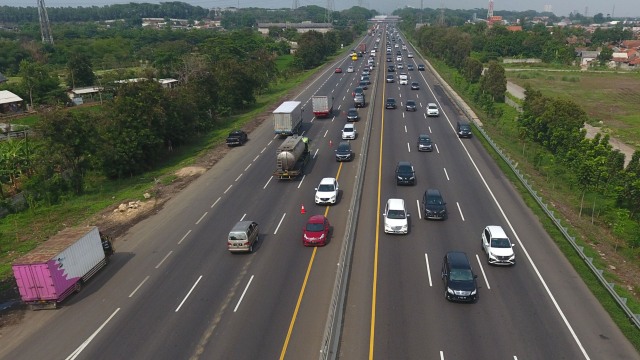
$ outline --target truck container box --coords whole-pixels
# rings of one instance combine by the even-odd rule
[[[277,135],[292,135],[297,132],[302,122],[302,106],[300,101],[284,101],[277,109],[273,111],[274,125],[274,130]]]

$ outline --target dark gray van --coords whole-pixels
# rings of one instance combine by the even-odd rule
[[[423,196],[423,206],[425,215],[425,219],[439,219],[443,220],[447,218],[447,214],[446,203],[443,199],[442,195],[438,189],[427,189]]]
[[[259,233],[258,224],[253,221],[240,221],[234,225],[228,236],[228,250],[231,252],[253,252],[254,246],[259,238]]]
[[[442,278],[445,289],[445,298],[450,301],[473,302],[477,301],[478,297],[476,280],[477,276],[473,272],[469,261],[465,252],[451,251],[444,256],[442,268]]]

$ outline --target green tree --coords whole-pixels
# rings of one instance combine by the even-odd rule
[[[506,77],[504,68],[495,61],[491,61],[485,74],[482,78],[480,83],[481,89],[484,93],[489,94],[494,101],[499,102],[504,102],[504,98],[506,91]]]
[[[613,55],[613,51],[611,48],[605,47],[600,52],[597,57],[598,62],[599,60],[600,65],[605,65],[612,59]]]
[[[33,109],[34,101],[39,103],[44,102],[51,98],[56,96],[55,93],[62,93],[57,76],[52,76],[47,67],[27,60],[22,60],[20,64],[20,76],[22,77],[21,86],[29,98],[30,105]]]
[[[480,80],[482,73],[483,68],[483,64],[478,60],[473,58],[467,57],[464,62],[461,72],[463,76],[468,82],[472,83],[476,83]]]
[[[87,86],[91,86],[95,84],[96,77],[93,71],[91,60],[85,53],[76,53],[71,55],[67,64],[67,69],[68,73],[67,78],[67,84],[73,88]]]

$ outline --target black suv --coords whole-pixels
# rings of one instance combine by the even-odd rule
[[[385,108],[388,109],[395,109],[397,108],[396,101],[394,98],[387,98],[385,104]]]
[[[418,151],[432,151],[433,149],[433,145],[429,135],[424,134],[420,134],[418,137],[417,145],[418,147]]]
[[[423,64],[419,64],[418,66],[418,70],[420,71],[424,71],[425,70],[425,66]]]
[[[416,178],[415,177],[415,172],[413,167],[411,163],[407,161],[399,161],[396,168],[396,181],[397,185],[415,185]]]
[[[476,281],[477,275],[474,274],[467,256],[464,252],[450,251],[444,256],[441,275],[445,289],[445,296],[447,300],[451,301],[472,302],[476,302],[478,298],[477,285]]]
[[[417,109],[416,102],[413,100],[407,100],[405,106],[405,111],[413,111],[413,112],[417,111]]]
[[[465,122],[457,122],[457,133],[459,138],[464,138],[462,137],[470,138],[472,137],[472,133],[471,126],[469,123]]]
[[[359,116],[358,112],[356,108],[350,108],[347,112],[347,121],[357,121],[359,120]]]
[[[393,65],[389,65],[387,69],[388,72],[395,72],[395,66]]]
[[[446,219],[447,215],[446,203],[445,203],[439,190],[435,189],[427,189],[424,194],[423,199],[423,206],[425,215],[425,219]]]
[[[353,153],[351,147],[350,142],[346,141],[343,141],[339,143],[338,147],[335,151],[336,155],[336,161],[351,161],[353,158]]]

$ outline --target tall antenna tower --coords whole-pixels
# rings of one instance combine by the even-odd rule
[[[292,9],[295,10],[297,9],[299,5],[299,1],[297,0],[293,0]]]
[[[440,9],[440,13],[438,19],[438,23],[440,26],[444,26],[445,24],[445,10],[444,5],[443,3]]]
[[[326,23],[332,23],[332,15],[334,8],[334,0],[327,0],[326,17],[325,15],[326,21]]]
[[[493,13],[494,5],[493,0],[489,0],[487,16],[487,20],[489,20],[494,16]]]
[[[47,12],[45,5],[44,0],[38,0],[38,6],[39,20],[41,29],[42,41],[44,43],[53,45],[53,39],[49,20]]]

